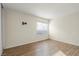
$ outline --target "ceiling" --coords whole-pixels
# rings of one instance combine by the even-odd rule
[[[37,16],[48,19],[54,19],[67,15],[75,12],[79,12],[79,4],[77,3],[5,3],[3,4],[4,8],[9,8],[23,12],[31,14],[35,16]]]

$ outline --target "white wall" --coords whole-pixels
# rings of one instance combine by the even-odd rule
[[[2,53],[2,38],[1,35],[2,37],[1,32],[1,3],[0,5],[0,56]]]
[[[51,19],[49,28],[50,32],[50,37],[51,39],[55,39],[55,40],[63,42],[68,43],[75,45],[78,45],[79,47],[79,12],[75,12],[77,13],[73,13],[71,14],[58,19],[52,20]]]
[[[36,30],[36,25],[37,27],[36,23],[39,21],[43,21],[42,22],[48,23],[48,21],[38,17],[32,16],[34,15],[29,15],[21,12],[9,9],[4,9],[5,25],[6,23],[5,28],[5,36],[6,34],[5,39],[6,37],[4,44],[5,44],[4,49],[13,47],[21,45],[30,43],[38,41],[47,39],[48,38],[48,34],[41,35],[37,35]],[[27,25],[22,25],[22,21],[28,22],[27,23]]]

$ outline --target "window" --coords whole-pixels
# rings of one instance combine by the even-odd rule
[[[37,34],[44,34],[48,33],[48,24],[46,23],[41,22],[37,22]]]

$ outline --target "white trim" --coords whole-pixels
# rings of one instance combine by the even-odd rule
[[[2,54],[2,50],[0,50],[0,57]]]
[[[54,36],[50,36],[50,39],[53,40],[59,41],[65,43],[77,46],[79,46],[79,44],[73,43],[75,42],[68,41],[64,41]]]

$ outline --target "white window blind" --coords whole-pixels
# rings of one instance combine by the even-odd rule
[[[41,22],[37,22],[37,34],[44,34],[48,33],[48,24],[46,23]]]

